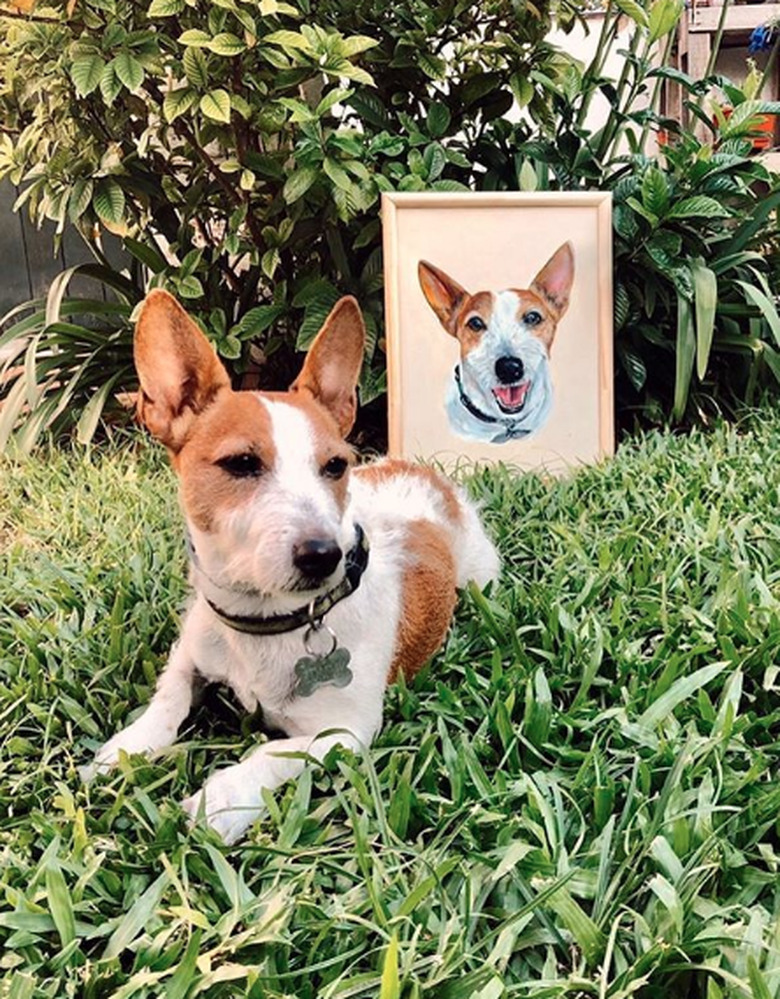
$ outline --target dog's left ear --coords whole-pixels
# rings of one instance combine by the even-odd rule
[[[365,341],[365,326],[357,301],[352,297],[344,297],[338,301],[329,314],[309,350],[302,370],[290,388],[291,392],[305,392],[309,394],[329,411],[334,418],[343,436],[348,434],[355,422],[357,406],[356,388],[362,365]]]
[[[536,276],[531,285],[531,289],[550,304],[557,313],[557,319],[561,318],[568,308],[569,298],[574,276],[574,254],[571,242],[566,241],[553,255]]]

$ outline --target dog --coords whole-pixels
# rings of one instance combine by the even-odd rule
[[[547,421],[553,405],[553,388],[550,371],[550,355],[558,324],[567,311],[574,274],[574,254],[572,244],[566,241],[539,272],[527,290],[510,289],[496,293],[481,291],[472,295],[443,271],[422,259],[418,265],[418,278],[424,296],[446,332],[457,339],[460,345],[460,360],[448,385],[445,406],[451,428],[461,437],[499,444],[527,437],[541,429]]]
[[[302,772],[304,755],[321,761],[335,743],[355,749],[369,745],[381,724],[383,691],[400,673],[411,678],[443,643],[460,588],[473,579],[480,588],[499,575],[499,559],[474,506],[458,487],[429,468],[387,458],[354,469],[355,457],[345,439],[355,420],[357,383],[363,359],[365,328],[356,300],[346,296],[334,306],[308,352],[302,370],[288,392],[236,391],[204,334],[173,297],[157,289],[146,297],[135,328],[134,353],[140,384],[138,411],[141,422],[166,446],[178,479],[188,535],[194,596],[155,693],[143,714],[105,743],[81,775],[88,780],[116,765],[121,753],[157,753],[171,744],[192,706],[194,689],[205,681],[229,685],[247,712],[261,706],[265,723],[286,737],[262,744],[242,761],[216,771],[183,806],[192,820],[202,817],[228,844],[239,840],[262,811],[262,789],[273,789]]]

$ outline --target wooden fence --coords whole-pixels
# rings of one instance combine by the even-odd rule
[[[12,209],[18,193],[8,181],[1,181],[0,186],[0,319],[14,306],[35,297],[45,295],[52,280],[65,268],[81,263],[94,261],[88,249],[75,231],[69,226],[64,235],[59,252],[55,256],[53,239],[54,227],[51,223],[39,229],[31,222],[25,209],[15,214]],[[122,251],[120,241],[112,238],[104,248],[115,266],[121,266]],[[69,294],[88,293],[94,295],[96,288],[94,282],[80,282],[76,278],[69,287]]]

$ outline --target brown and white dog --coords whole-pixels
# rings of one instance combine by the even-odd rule
[[[557,326],[567,309],[574,276],[574,256],[571,242],[560,247],[534,278],[529,289],[470,293],[443,271],[426,261],[419,261],[418,276],[425,298],[446,331],[460,342],[460,358],[448,386],[445,405],[452,430],[464,438],[499,443],[526,437],[540,429],[548,419],[553,404],[553,390],[549,361]]]
[[[458,587],[473,579],[480,587],[498,575],[499,561],[474,508],[456,486],[425,467],[385,459],[353,470],[354,455],[344,440],[355,419],[357,382],[364,349],[364,323],[354,298],[343,298],[333,309],[309,351],[301,373],[288,392],[236,392],[205,336],[171,295],[157,289],[146,298],[135,332],[135,358],[140,381],[139,418],[166,446],[177,475],[190,541],[194,597],[155,694],[142,716],[105,743],[83,775],[86,779],[115,765],[121,753],[153,753],[171,744],[192,706],[193,688],[204,679],[230,685],[248,712],[261,705],[266,723],[288,737],[262,745],[240,762],[216,771],[183,806],[194,819],[201,815],[228,843],[237,840],[262,811],[262,793],[299,774],[304,765],[300,753],[322,759],[333,745],[367,746],[381,725],[383,689],[400,672],[411,677],[441,645],[450,622]]]

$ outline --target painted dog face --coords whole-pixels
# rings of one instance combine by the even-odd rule
[[[474,408],[493,420],[523,428],[519,436],[538,430],[549,413],[552,399],[552,386],[549,373],[549,359],[558,323],[567,310],[574,274],[574,256],[571,244],[567,242],[560,247],[534,278],[528,289],[509,289],[497,293],[482,291],[472,294],[441,270],[426,261],[420,261],[418,268],[419,281],[426,299],[447,333],[456,338],[460,346],[460,375],[463,390]]]

